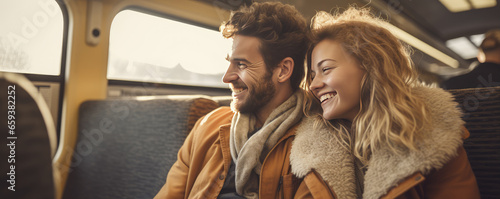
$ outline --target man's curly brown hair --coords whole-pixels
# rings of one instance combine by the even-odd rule
[[[304,76],[304,60],[308,45],[308,28],[305,18],[293,6],[284,4],[277,2],[267,2],[263,3],[254,3],[249,7],[244,7],[237,11],[231,13],[230,20],[221,24],[220,30],[225,38],[231,38],[237,35],[257,37],[260,41],[260,51],[263,57],[268,71],[272,71],[285,57],[291,57],[294,62],[294,69],[291,78],[291,84],[293,91],[298,88]]]

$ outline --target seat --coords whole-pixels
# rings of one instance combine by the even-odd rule
[[[500,87],[491,87],[487,88],[476,88],[449,90],[454,96],[464,114],[463,118],[466,123],[466,127],[470,132],[470,137],[464,141],[464,148],[466,149],[471,166],[475,174],[481,195],[482,199],[493,198],[500,198]]]
[[[203,96],[163,96],[161,97],[138,97],[122,99],[111,99],[85,102],[80,106],[79,117],[78,138],[63,197],[68,199],[131,198],[153,198],[165,182],[168,171],[177,158],[177,153],[189,132],[199,118],[219,106],[215,101]]]
[[[2,134],[0,152],[1,161],[0,172],[3,176],[0,181],[1,190],[0,194],[2,198],[30,199],[31,198],[54,199],[55,195],[55,189],[52,163],[52,159],[55,153],[56,144],[57,140],[55,127],[48,106],[31,82],[21,75],[9,73],[0,72],[1,103],[0,108],[0,127]]]

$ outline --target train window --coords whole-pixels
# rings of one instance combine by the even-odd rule
[[[61,70],[61,62],[63,35],[63,16],[60,8],[56,1],[52,0],[22,0],[10,1],[2,0],[0,4],[0,21],[0,52],[0,71],[23,73],[49,75],[59,75]]]
[[[223,74],[227,68],[228,64],[224,59],[231,48],[231,41],[223,38],[221,34],[217,31],[165,18],[130,10],[124,10],[117,14],[112,23],[110,34],[109,56],[108,63],[108,79],[175,84],[196,86],[228,88],[221,80]]]

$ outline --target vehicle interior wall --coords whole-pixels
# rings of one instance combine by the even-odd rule
[[[247,0],[199,0],[195,1],[161,0],[55,0],[66,10],[67,32],[64,37],[68,38],[63,47],[62,81],[46,80],[35,78],[30,78],[49,106],[56,126],[60,129],[59,145],[54,164],[60,171],[60,182],[58,186],[58,199],[61,196],[73,152],[77,140],[78,114],[80,105],[86,101],[135,96],[186,95],[230,96],[230,91],[226,88],[219,88],[147,82],[133,82],[109,80],[108,76],[110,38],[112,23],[117,14],[124,10],[138,10],[144,13],[167,18],[172,17],[187,23],[193,23],[216,31],[223,20],[227,19],[232,9],[236,9],[243,5],[249,5],[253,1]],[[292,4],[309,20],[319,10],[335,11],[337,9],[343,9],[351,5],[372,7],[375,13],[387,19],[387,21],[454,59],[459,63],[458,68],[453,68],[418,49],[414,49],[412,58],[418,68],[421,79],[428,84],[436,85],[444,79],[450,76],[466,72],[475,60],[471,59],[464,59],[446,47],[443,37],[432,32],[432,28],[423,27],[409,15],[402,0],[350,0],[346,1],[338,0],[325,1],[319,0],[281,0],[281,2]],[[255,0],[259,2],[268,0]]]
[[[130,0],[126,1],[114,0],[99,1],[95,0],[84,1],[78,0],[65,0],[61,2],[68,9],[69,21],[67,68],[65,76],[65,83],[62,112],[61,116],[62,120],[60,143],[54,162],[56,167],[60,170],[61,176],[60,184],[58,186],[58,198],[60,198],[63,191],[68,170],[66,170],[71,163],[71,158],[75,144],[77,135],[78,117],[78,109],[81,103],[88,100],[99,99],[106,99],[108,90],[108,82],[106,77],[107,69],[109,38],[109,32],[113,18],[117,13],[126,8],[137,7],[156,12],[165,13],[201,23],[209,26],[216,27],[220,24],[222,19],[227,18],[229,12],[206,4],[194,1],[175,1],[171,0],[167,1],[155,0]],[[99,34],[95,34],[97,30]]]

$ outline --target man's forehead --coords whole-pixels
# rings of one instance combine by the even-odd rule
[[[236,35],[233,39],[232,52],[231,58],[244,58],[249,59],[254,58],[261,55],[259,48],[260,46],[260,41],[258,38],[249,36],[240,35]]]

